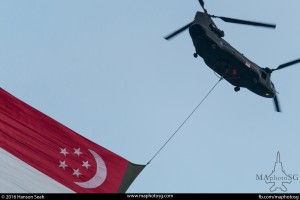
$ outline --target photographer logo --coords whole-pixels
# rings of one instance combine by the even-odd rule
[[[287,185],[292,183],[292,181],[297,181],[298,179],[298,174],[287,174],[284,169],[281,161],[280,160],[280,153],[278,152],[276,157],[276,161],[274,165],[274,169],[272,171],[269,175],[265,174],[256,174],[256,180],[265,181],[266,184],[270,185],[270,192],[276,192],[274,191],[281,192],[279,191],[286,192],[287,192]]]

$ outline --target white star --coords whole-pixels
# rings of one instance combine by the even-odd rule
[[[69,154],[66,149],[67,148],[62,149],[61,147],[60,149],[61,151],[59,152],[65,156],[68,154]]]
[[[85,161],[81,161],[83,162],[82,166],[87,168],[88,170],[88,167],[92,166],[88,164],[88,161],[84,162]]]
[[[79,167],[77,170],[73,169],[73,174],[71,175],[76,175],[78,179],[80,177],[78,176],[82,174],[79,172]]]
[[[74,154],[77,154],[79,157],[81,153],[82,155],[82,152],[80,152],[80,148],[76,149],[74,147]]]
[[[66,167],[68,167],[68,164],[67,166],[65,161],[59,161],[60,163],[59,167],[61,167],[65,170]]]

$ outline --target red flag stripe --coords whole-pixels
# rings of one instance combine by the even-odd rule
[[[43,173],[76,192],[98,192],[113,193],[118,191],[126,170],[128,164],[127,160],[85,138],[63,125],[14,97],[2,89],[0,89],[0,147],[4,149],[10,153]],[[74,182],[80,182],[84,183],[88,181],[100,180],[105,175],[105,179],[101,185],[95,188],[85,188],[78,185]],[[99,157],[98,161],[91,151],[95,152]],[[66,149],[67,153],[66,156],[62,153],[62,149]],[[66,162],[69,167],[63,167]],[[75,155],[76,150],[81,153]],[[101,166],[99,159],[103,161]],[[89,162],[91,166],[87,168]],[[103,174],[106,169],[106,174]]]

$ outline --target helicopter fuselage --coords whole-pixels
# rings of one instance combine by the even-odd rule
[[[209,15],[201,12],[197,12],[193,23],[189,28],[189,32],[193,42],[196,52],[196,54],[203,58],[204,62],[214,71],[234,86],[236,91],[241,87],[247,88],[254,93],[267,98],[272,98],[277,94],[273,84],[270,79],[272,74],[266,73],[265,69],[261,68],[238,51],[222,38],[224,36],[224,32],[217,28],[217,27]]]

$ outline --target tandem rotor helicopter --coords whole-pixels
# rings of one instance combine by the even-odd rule
[[[224,35],[224,31],[220,30],[213,21],[212,18],[218,18],[226,22],[240,24],[264,27],[269,28],[276,28],[276,25],[272,24],[251,21],[231,18],[212,15],[208,13],[204,6],[204,0],[198,0],[204,12],[197,11],[194,20],[181,28],[166,36],[165,39],[169,40],[188,29],[196,51],[194,54],[195,59],[198,55],[203,58],[206,65],[234,86],[235,92],[239,91],[241,87],[247,88],[254,93],[263,97],[269,98],[273,98],[276,112],[281,112],[278,99],[276,94],[276,90],[271,80],[271,72],[285,68],[300,62],[300,58],[280,65],[276,68],[272,69],[259,67],[258,65],[251,61],[238,51],[222,38]]]

